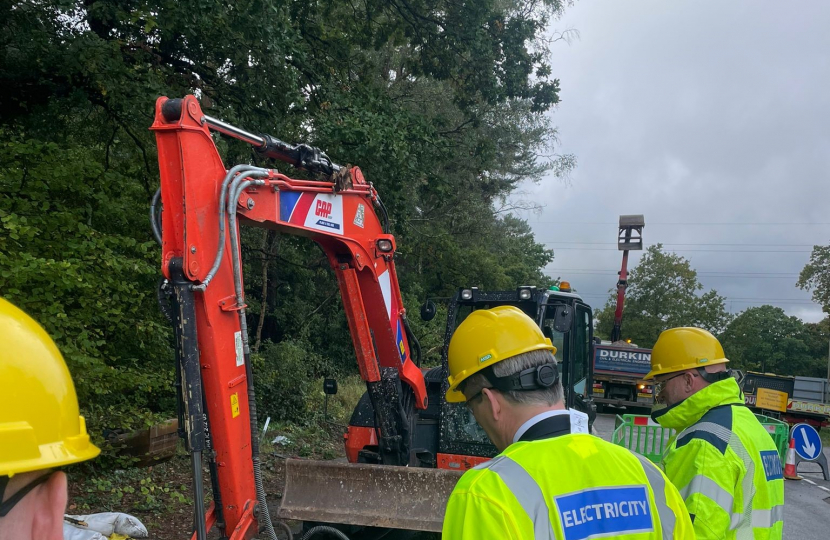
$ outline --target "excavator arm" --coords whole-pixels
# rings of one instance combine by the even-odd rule
[[[241,223],[311,238],[323,249],[337,279],[359,367],[376,411],[379,461],[388,465],[407,465],[410,461],[410,441],[415,409],[427,408],[427,394],[423,374],[412,358],[410,335],[395,270],[395,238],[388,232],[385,211],[377,193],[357,167],[338,167],[321,151],[305,145],[290,145],[269,136],[252,134],[205,115],[194,95],[178,100],[158,98],[152,128],[156,136],[161,179],[161,217],[152,216],[162,245],[162,271],[169,284],[177,343],[177,376],[182,406],[180,417],[187,446],[193,457],[196,516],[207,515],[204,523],[198,518],[194,538],[201,540],[214,522],[231,539],[252,537],[257,519],[271,538],[270,518],[262,522],[265,505],[259,466],[255,400],[247,336],[238,228]],[[212,139],[211,129],[251,143],[258,152],[329,178],[324,181],[292,179],[277,171],[242,164],[227,170]],[[200,508],[202,452],[208,457],[215,502],[209,509]]]

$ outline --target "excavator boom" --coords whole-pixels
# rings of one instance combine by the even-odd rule
[[[159,223],[153,218],[162,245],[161,270],[167,280],[177,338],[177,378],[186,446],[193,456],[196,515],[206,514],[205,523],[198,520],[194,539],[205,540],[207,530],[213,523],[231,540],[249,538],[256,534],[257,519],[267,538],[275,537],[267,515],[259,465],[255,398],[247,337],[238,226],[244,224],[309,237],[321,246],[334,272],[341,293],[361,377],[365,380],[376,411],[379,461],[388,465],[408,465],[411,460],[411,416],[428,405],[423,374],[412,358],[411,338],[395,272],[395,239],[388,231],[383,206],[377,193],[358,168],[336,166],[323,152],[306,145],[290,145],[270,136],[253,134],[204,115],[194,95],[178,100],[158,98],[153,129],[156,136],[161,179],[160,196],[163,209]],[[326,177],[326,181],[293,179],[275,170],[243,165],[226,169],[211,136],[211,128],[247,142],[264,155]],[[215,504],[204,512],[200,478],[202,457],[208,458]]]

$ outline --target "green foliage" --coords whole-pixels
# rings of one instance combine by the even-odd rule
[[[399,248],[396,261],[413,328],[421,335],[427,363],[438,360],[443,332],[441,314],[429,325],[416,321],[418,304],[428,296],[448,296],[460,285],[510,289],[521,283],[549,284],[541,270],[554,256],[533,238],[528,224],[510,215],[505,202],[520,182],[569,173],[576,160],[553,152],[557,134],[546,113],[558,100],[559,81],[553,77],[544,30],[564,9],[561,0],[527,0],[460,2],[444,0],[341,1],[207,0],[29,0],[0,7],[0,292],[45,325],[67,358],[91,432],[98,438],[105,428],[135,428],[174,414],[172,332],[154,304],[160,257],[147,222],[149,203],[158,183],[154,140],[149,128],[157,96],[199,95],[204,111],[251,130],[322,146],[337,162],[359,164],[385,200]],[[244,230],[243,253],[252,344],[260,351],[254,359],[261,413],[289,421],[304,418],[312,378],[355,372],[354,354],[334,278],[323,255],[309,240]],[[218,144],[227,165],[258,160],[246,145],[222,139]]]
[[[638,265],[629,274],[622,327],[624,339],[629,338],[642,347],[651,348],[663,330],[680,326],[697,326],[718,334],[725,328],[731,317],[725,310],[724,299],[713,290],[701,293],[703,286],[698,280],[696,271],[692,269],[688,260],[676,254],[665,252],[661,244],[648,247]],[[596,330],[597,335],[606,338],[610,335],[613,325],[616,296],[614,292],[604,307],[597,315],[598,322]]]
[[[166,509],[171,505],[193,504],[188,494],[191,487],[181,484],[177,485],[171,478],[166,478],[156,472],[139,469],[119,470],[101,475],[93,475],[85,476],[82,492],[75,497],[73,503],[78,506],[74,513],[113,511],[122,511],[126,508],[131,508],[133,512],[158,512]],[[168,468],[168,463],[161,470]]]
[[[255,375],[255,388],[257,396],[257,414],[263,418],[270,416],[277,421],[302,421],[307,414],[306,404],[310,393],[315,390],[312,385],[314,375],[323,363],[322,359],[310,352],[309,344],[290,340],[277,343],[266,342],[260,353],[252,358]]]
[[[800,289],[812,291],[812,297],[814,301],[822,306],[822,310],[826,313],[830,313],[830,246],[814,246],[809,261],[801,271],[797,284]]]
[[[774,373],[784,375],[822,376],[821,370],[827,363],[813,356],[811,349],[819,336],[811,333],[806,325],[797,317],[787,316],[782,308],[766,305],[746,309],[730,322],[720,339],[732,367],[748,370]],[[824,350],[826,361],[827,343],[825,339]]]
[[[420,316],[420,309],[423,300],[413,295],[404,295],[404,302],[408,309],[407,316],[414,335],[417,337],[422,351],[421,366],[426,368],[440,365],[447,318],[447,304],[436,300],[436,316],[430,321],[423,321]]]
[[[169,344],[170,332],[157,313],[155,291],[158,275],[155,250],[129,211],[137,195],[121,172],[102,166],[98,159],[105,148],[67,142],[65,148],[53,143],[44,143],[0,128],[4,142],[0,147],[0,290],[3,296],[34,316],[59,344],[75,380],[80,399],[93,422],[99,427],[143,427],[172,406],[172,398],[166,396],[173,375]],[[135,411],[127,418],[120,418],[127,409]],[[114,189],[114,185],[125,183],[125,190]]]

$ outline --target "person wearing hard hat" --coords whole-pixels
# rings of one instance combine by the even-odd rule
[[[556,350],[531,318],[515,307],[505,306],[473,312],[459,325],[451,339],[448,352],[448,402],[464,402],[500,452],[499,456],[464,473],[448,500],[442,535],[443,540],[472,539],[555,539],[576,540],[599,537],[627,539],[694,538],[691,521],[678,492],[655,464],[626,450],[588,434],[571,433],[571,418],[563,403],[563,391],[554,354]]]
[[[679,490],[692,517],[697,539],[729,539],[744,538],[781,539],[783,534],[784,490],[782,469],[779,455],[773,440],[751,411],[745,407],[741,390],[726,368],[727,359],[720,343],[713,335],[701,328],[671,328],[661,333],[652,351],[650,372],[645,378],[655,380],[656,401],[665,403],[667,407],[653,412],[651,417],[663,427],[675,429],[678,433],[663,458],[663,466],[668,477]]]
[[[116,512],[108,512],[75,517],[75,526],[64,521],[64,513],[68,497],[66,475],[57,468],[95,458],[101,451],[89,440],[84,417],[80,415],[75,388],[64,360],[51,338],[33,319],[4,299],[0,299],[0,540],[97,540],[110,536],[147,538],[146,528],[133,516]]]
[[[95,458],[101,451],[90,442],[84,419],[80,414],[75,389],[65,362],[53,341],[33,319],[4,299],[0,298],[0,430],[0,540],[54,540],[63,538],[64,513],[67,500],[67,478],[57,468]]]

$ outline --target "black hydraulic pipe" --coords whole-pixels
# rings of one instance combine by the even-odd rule
[[[225,529],[226,525],[224,518],[221,492],[218,477],[218,472],[216,458],[216,454],[214,450],[210,425],[210,420],[206,404],[203,400],[203,406],[205,413],[204,419],[205,431],[205,445],[208,456],[208,462],[214,505],[214,512],[216,516],[216,526],[223,534],[223,540],[227,538]]]
[[[252,145],[258,153],[270,158],[286,162],[296,167],[308,170],[312,172],[330,175],[340,170],[342,167],[332,162],[330,158],[318,148],[303,144],[292,145],[266,134],[257,135],[210,116],[205,115],[201,121],[214,130]]]
[[[191,453],[192,463],[192,469],[194,492],[194,521],[196,536],[197,540],[206,540],[207,536],[205,518],[205,512],[202,482],[202,472],[201,451],[194,451]]]
[[[181,382],[182,406],[182,415],[185,425],[185,441],[187,449],[191,454],[193,477],[194,507],[194,521],[197,540],[207,540],[206,528],[201,455],[205,448],[205,420],[203,408],[203,397],[199,358],[194,293],[190,288],[191,282],[185,277],[182,258],[175,258],[170,261],[169,270],[175,307],[175,330]]]
[[[205,114],[200,121],[214,130],[245,142],[251,145],[261,154],[267,157],[280,160],[314,173],[320,173],[331,175],[338,171],[343,167],[332,162],[330,158],[318,148],[303,144],[292,145],[266,134],[258,135],[247,131]],[[177,122],[182,116],[182,99],[168,99],[161,107],[163,117],[169,122]]]

